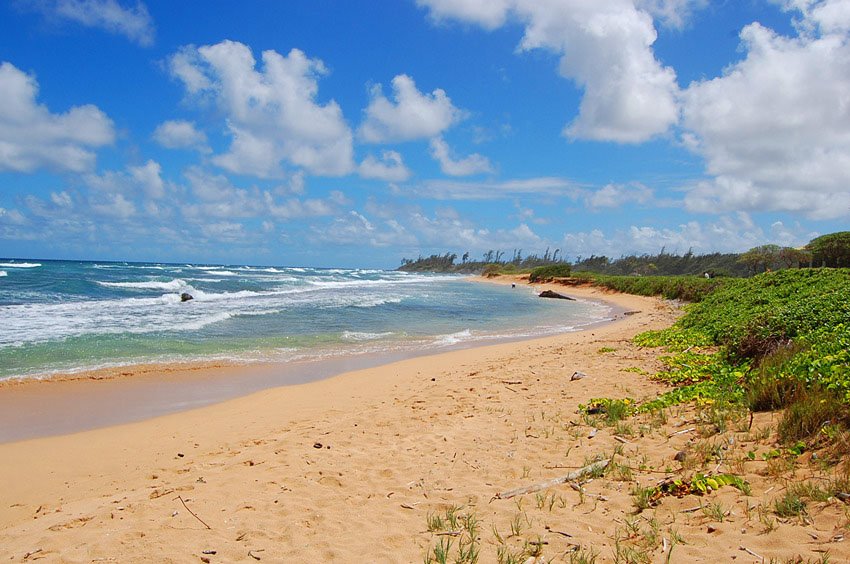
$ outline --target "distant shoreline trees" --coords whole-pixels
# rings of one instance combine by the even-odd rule
[[[433,254],[427,257],[420,256],[416,259],[403,258],[399,270],[411,272],[443,272],[466,273],[481,273],[490,268],[496,267],[500,269],[529,270],[537,267],[558,264],[570,264],[566,261],[558,258],[561,249],[556,249],[552,253],[548,247],[542,255],[534,254],[523,256],[523,249],[514,249],[510,260],[505,259],[505,252],[500,250],[489,250],[483,254],[480,261],[470,260],[470,255],[468,251],[463,254],[460,263],[456,263],[458,254],[448,252],[442,255]]]
[[[479,274],[485,272],[529,271],[537,267],[562,264],[569,265],[573,272],[589,272],[608,275],[699,275],[745,277],[771,270],[810,267],[850,267],[850,230],[824,235],[814,239],[802,248],[783,247],[773,244],[757,246],[743,253],[715,253],[696,255],[690,250],[682,255],[668,253],[663,247],[657,255],[630,255],[612,259],[606,256],[578,257],[572,264],[564,258],[559,248],[552,251],[548,247],[541,255],[533,254],[523,256],[523,249],[515,249],[508,260],[503,250],[489,250],[482,254],[482,260],[473,260],[469,251],[464,252],[458,264],[458,254],[449,252],[411,259],[403,258],[399,270],[411,272],[433,272]]]

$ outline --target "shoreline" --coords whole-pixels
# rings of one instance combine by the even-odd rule
[[[471,341],[447,345],[430,344],[420,348],[413,346],[404,349],[406,342],[399,343],[403,348],[375,351],[364,351],[353,349],[340,354],[310,356],[306,355],[284,360],[267,360],[259,358],[209,358],[200,357],[189,360],[158,360],[122,361],[91,367],[83,367],[66,370],[60,369],[21,375],[0,377],[0,394],[2,389],[46,383],[93,380],[107,380],[156,374],[187,373],[211,370],[235,370],[277,367],[283,365],[315,362],[330,359],[371,355],[408,357],[435,354],[448,350],[530,339],[562,333],[576,331],[613,321],[624,309],[602,295],[595,294],[586,301],[594,301],[603,304],[611,309],[611,318],[585,323],[570,331],[560,331],[539,336],[515,335],[499,336],[483,335]],[[528,289],[535,287],[518,276],[503,275],[501,281],[480,276],[468,276],[463,278],[467,281],[505,286],[517,281]]]
[[[342,355],[328,358],[275,363],[198,362],[127,365],[38,378],[13,378],[0,381],[0,444],[43,437],[61,435],[134,422],[215,404],[276,387],[310,383],[357,370],[373,368],[400,361],[507,343],[516,343],[589,330],[615,322],[628,309],[597,289],[583,288],[575,292],[579,299],[601,302],[610,308],[610,318],[581,325],[574,330],[542,336],[518,336],[476,340],[439,347]],[[526,284],[517,277],[504,277],[499,280],[471,276],[471,281],[505,285],[515,282]],[[555,285],[533,285],[549,288]]]

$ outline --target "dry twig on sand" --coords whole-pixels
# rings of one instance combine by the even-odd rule
[[[211,527],[196,514],[187,506],[185,501],[183,500],[182,496],[177,496],[175,499],[179,500],[187,511],[200,522],[207,528],[205,529],[211,530]]]
[[[503,493],[497,493],[493,499],[508,499],[517,496],[535,492],[576,480],[586,474],[598,471],[607,467],[611,459],[605,459],[598,461],[566,475],[527,486],[513,489]]]

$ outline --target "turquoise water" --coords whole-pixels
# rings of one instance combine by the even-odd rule
[[[453,276],[403,273],[393,271],[244,266],[21,260],[0,259],[0,378],[31,377],[140,363],[209,361],[270,362],[325,358],[342,355],[443,349],[461,344],[544,335],[567,331],[611,317],[607,306],[589,301],[540,300],[529,289],[483,284]],[[181,303],[180,294],[186,292],[195,298]]]

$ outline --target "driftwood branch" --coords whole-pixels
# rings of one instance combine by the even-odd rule
[[[760,561],[764,562],[764,557],[755,552],[750,549],[743,546],[739,546],[739,550],[743,551],[752,556],[759,559]]]
[[[182,504],[186,510],[209,530],[211,530],[211,527],[189,508],[186,503],[181,496],[178,496],[174,499],[178,499]]]
[[[602,495],[587,492],[583,487],[583,486],[575,482],[570,482],[569,484],[572,489],[576,491],[585,496],[600,500],[601,501],[608,501],[608,498]]]
[[[493,499],[508,499],[517,496],[535,492],[576,480],[587,474],[598,471],[607,467],[611,459],[605,459],[589,465],[563,476],[523,487],[513,489],[503,493],[497,493]]]

